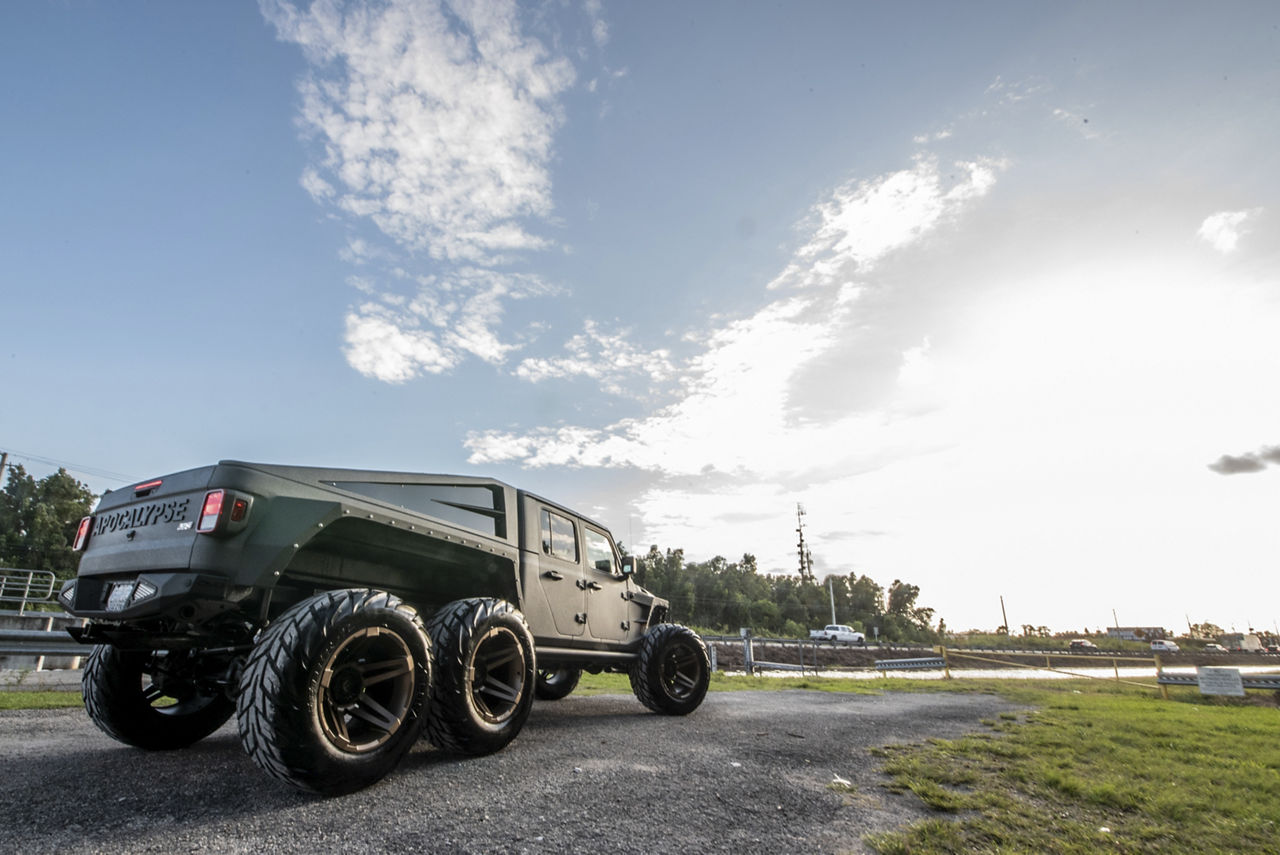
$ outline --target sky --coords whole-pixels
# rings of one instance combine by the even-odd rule
[[[755,555],[763,572],[795,573],[798,504],[816,571],[911,582],[951,629],[994,628],[1004,621],[1070,631],[1120,625],[1276,629],[1280,599],[1280,306],[1280,7],[1274,3],[612,2],[177,2],[53,0],[0,6],[0,439],[0,448],[38,477],[64,465],[97,492],[221,459],[493,476],[597,517],[634,550],[682,548],[690,560]]]

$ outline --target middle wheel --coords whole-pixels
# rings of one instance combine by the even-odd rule
[[[475,598],[455,601],[440,609],[427,624],[434,656],[432,695],[426,727],[428,738],[440,749],[479,756],[500,750],[516,737],[530,714],[536,677],[533,638],[521,613],[509,601],[493,598]]]
[[[582,674],[582,669],[565,665],[556,667],[539,669],[535,691],[536,697],[541,700],[560,700],[571,694],[576,687]]]

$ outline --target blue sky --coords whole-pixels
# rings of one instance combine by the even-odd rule
[[[684,548],[692,558],[756,553],[764,570],[793,571],[795,504],[803,503],[817,570],[912,581],[952,628],[995,627],[1003,594],[1011,621],[1067,629],[1125,624],[1273,626],[1279,608],[1280,399],[1269,391],[1280,364],[1280,261],[1277,237],[1280,11],[1273,3],[553,3],[66,3],[8,4],[0,14],[0,281],[3,285],[1,447],[38,475],[65,461],[96,490],[225,458],[401,470],[491,474],[597,515],[629,544]]]

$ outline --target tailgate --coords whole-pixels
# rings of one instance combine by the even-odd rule
[[[196,524],[215,466],[186,471],[151,480],[106,494],[92,516],[90,534],[81,559],[78,575],[84,577],[126,572],[187,568],[197,535]]]

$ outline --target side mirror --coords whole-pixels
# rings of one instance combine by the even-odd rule
[[[636,571],[634,560],[634,558],[628,557],[623,562],[621,566],[621,574],[625,577],[633,576]]]

